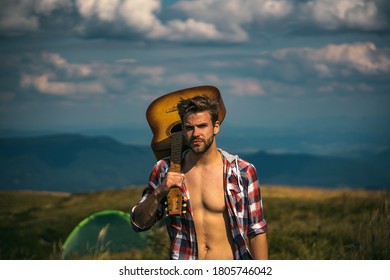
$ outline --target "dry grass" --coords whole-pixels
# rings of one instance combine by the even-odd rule
[[[390,255],[390,222],[389,205],[390,197],[389,192],[340,189],[332,190],[308,188],[298,188],[275,186],[265,186],[263,190],[263,200],[265,207],[265,214],[270,227],[268,232],[270,251],[270,258],[275,259],[388,259]]]
[[[302,187],[294,187],[278,185],[261,185],[262,190],[262,194],[265,199],[271,198],[272,199],[281,198],[322,201],[325,200],[344,196],[348,196],[351,198],[363,198],[369,196],[375,196],[380,197],[382,192],[375,192],[361,189],[353,190],[346,188],[328,189],[324,188]]]

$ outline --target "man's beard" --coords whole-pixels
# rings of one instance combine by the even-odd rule
[[[208,150],[211,146],[212,145],[214,140],[214,136],[211,137],[205,140],[198,138],[190,138],[190,140],[188,142],[188,146],[190,147],[191,151],[195,153],[196,154],[203,154],[208,151]],[[200,146],[194,146],[191,142],[195,140],[202,141],[204,144]]]

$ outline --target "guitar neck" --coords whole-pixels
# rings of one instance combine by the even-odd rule
[[[181,172],[181,163],[182,143],[182,138],[183,136],[181,131],[177,132],[176,132],[171,135],[171,156],[170,167],[170,171],[175,172]]]
[[[181,132],[176,132],[171,135],[171,152],[170,171],[175,172],[181,172],[181,163],[182,141],[183,136]],[[182,209],[183,205],[182,200],[182,192],[181,188],[175,186],[170,189],[167,196],[167,212],[169,216],[177,215],[181,215],[183,211]]]

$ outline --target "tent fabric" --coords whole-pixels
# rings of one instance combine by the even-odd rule
[[[63,258],[68,259],[73,257],[92,256],[100,253],[109,252],[120,252],[129,251],[133,249],[141,249],[147,246],[147,234],[140,234],[133,231],[131,227],[130,216],[129,214],[118,210],[103,210],[105,211],[98,212],[86,218],[75,227],[66,240],[63,246]]]

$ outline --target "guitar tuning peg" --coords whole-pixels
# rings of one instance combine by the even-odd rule
[[[185,210],[181,212],[184,214],[187,212]]]
[[[166,201],[163,203],[166,205],[168,205],[168,202]]]
[[[186,201],[188,200],[187,197],[184,197],[183,200]]]
[[[185,203],[181,206],[186,207],[187,207],[187,204]]]
[[[168,210],[167,206],[165,209],[166,213]]]

